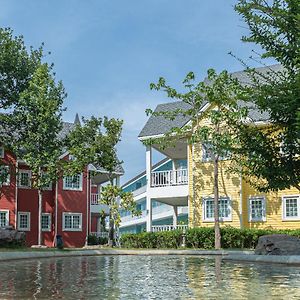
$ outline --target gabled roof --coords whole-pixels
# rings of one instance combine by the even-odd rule
[[[170,120],[162,116],[152,116],[148,120],[140,133],[138,137],[141,139],[165,134],[175,127],[179,127],[180,128],[187,124],[190,119],[189,116],[178,115],[174,120]],[[240,101],[240,105],[243,107],[247,106],[249,110],[249,116],[253,122],[266,121],[269,119],[269,114],[265,111],[261,111],[253,104],[251,104]],[[188,110],[191,106],[181,101],[169,103],[161,104],[156,107],[155,112],[170,111],[174,111],[177,109]],[[235,78],[241,83],[245,85],[251,85],[251,79],[248,74],[244,71],[239,71],[230,74]],[[260,74],[265,75],[270,72],[274,72],[283,71],[283,67],[279,64],[265,67],[257,68],[256,69]],[[201,109],[205,106],[207,102],[204,102]],[[264,79],[260,78],[261,82]],[[204,80],[207,82],[207,79]]]
[[[174,127],[182,127],[190,120],[189,116],[178,115],[174,120],[167,119],[163,116],[151,116],[143,128],[138,137],[142,138],[143,137],[158,135],[165,134]],[[181,101],[176,101],[178,102],[173,102],[169,103],[161,104],[156,107],[155,112],[174,111],[178,109],[187,110],[192,107],[191,106]]]

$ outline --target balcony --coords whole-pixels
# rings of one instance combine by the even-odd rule
[[[180,169],[178,170],[158,171],[152,172],[151,175],[151,187],[161,187],[170,186],[187,185],[188,183],[188,170],[186,169]]]
[[[184,232],[188,229],[188,225],[175,225],[177,226],[173,225],[155,225],[157,226],[152,226],[152,232],[156,232],[169,231],[180,230]]]
[[[90,209],[91,213],[99,213],[103,210],[107,215],[109,213],[109,209],[108,206],[100,203],[100,195],[98,194],[93,193],[91,194],[90,205]]]
[[[188,206],[188,169],[178,169],[180,170],[159,171],[155,171],[151,172],[151,183],[150,188],[147,192],[152,199],[156,199],[160,202],[174,206]]]

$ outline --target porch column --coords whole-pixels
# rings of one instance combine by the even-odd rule
[[[146,228],[147,232],[151,232],[152,230],[152,208],[151,189],[151,181],[152,161],[152,147],[150,146],[146,146],[146,179],[147,183],[146,200],[146,207],[147,211],[146,222]]]
[[[177,226],[178,218],[178,208],[177,206],[173,206],[173,226]]]
[[[147,214],[146,219],[146,230],[147,232],[151,232],[152,230],[152,201],[151,196],[150,198],[147,194],[146,203]]]

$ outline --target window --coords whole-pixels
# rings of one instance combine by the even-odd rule
[[[283,199],[283,219],[286,220],[299,220],[300,218],[300,196],[298,195],[294,196],[284,196]]]
[[[230,221],[232,220],[231,211],[231,202],[229,198],[227,197],[221,197],[223,198],[219,198],[219,217],[220,221]],[[213,222],[214,220],[214,199],[210,197],[208,198],[203,199],[203,220],[205,221],[209,221]]]
[[[41,225],[42,231],[51,231],[51,214],[49,213],[42,213],[41,220]]]
[[[9,166],[5,165],[1,165],[0,168],[0,181],[2,185],[10,185],[10,170]]]
[[[82,214],[80,213],[63,213],[63,230],[66,231],[82,231]]]
[[[73,176],[68,176],[64,177],[63,182],[63,189],[66,190],[82,190],[82,174],[78,174]]]
[[[69,154],[69,160],[71,161],[75,161],[76,159],[77,158],[73,155]]]
[[[30,212],[18,212],[18,230],[23,231],[30,231]]]
[[[260,221],[266,221],[266,214],[265,197],[250,197],[249,200],[249,221],[251,222]]]
[[[48,185],[44,186],[44,188],[42,189],[47,190],[52,190],[52,182],[49,182]],[[43,176],[46,180],[48,176],[47,172],[43,172]]]
[[[22,188],[30,188],[31,186],[31,171],[27,170],[20,170],[19,173],[19,187]]]
[[[4,147],[0,147],[0,158],[4,158]]]
[[[0,210],[0,228],[7,227],[9,224],[9,210]]]
[[[212,160],[213,157],[212,146],[210,143],[203,143],[202,146],[202,160],[204,161],[208,161]]]

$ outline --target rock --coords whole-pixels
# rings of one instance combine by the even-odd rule
[[[298,237],[282,234],[276,234],[272,235],[265,235],[260,237],[258,241],[258,243],[255,250],[255,254],[258,255],[300,255],[300,240]]]
[[[11,228],[0,228],[0,247],[10,246],[12,245],[16,245],[20,246],[25,245],[25,236],[26,238],[25,232],[20,232]]]

